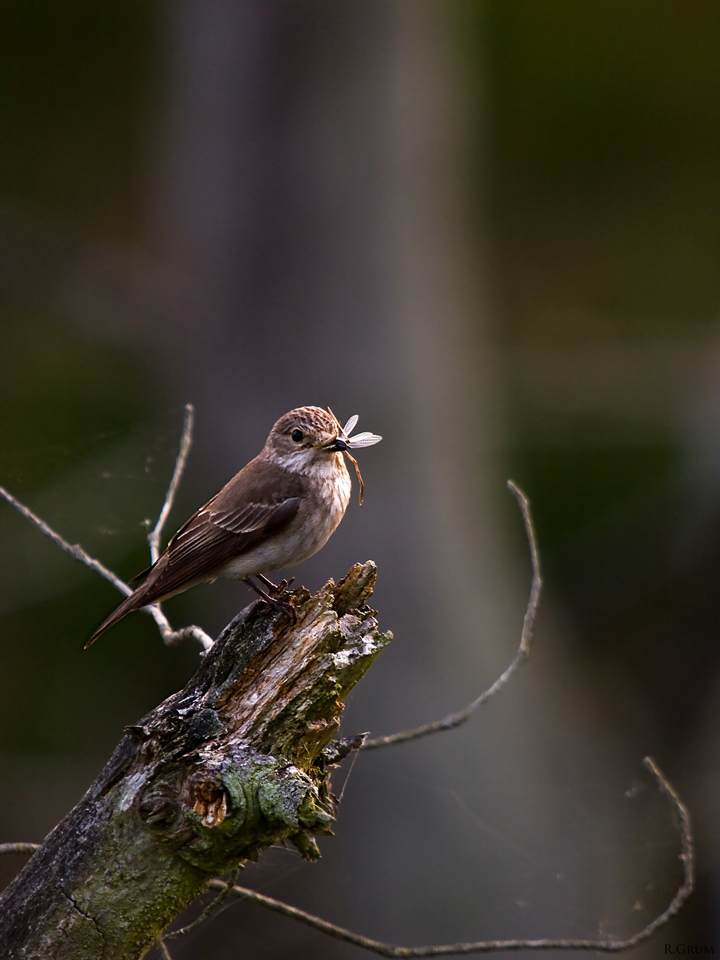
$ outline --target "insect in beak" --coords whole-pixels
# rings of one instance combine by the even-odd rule
[[[329,448],[342,451],[347,458],[353,463],[359,485],[359,504],[362,505],[363,501],[364,486],[361,474],[357,462],[348,450],[373,445],[381,440],[380,436],[367,432],[360,433],[353,437],[349,435],[355,427],[359,419],[357,415],[353,415],[342,428],[332,411],[328,408],[330,414],[338,425],[340,436],[333,443],[337,445]]]
[[[334,439],[325,445],[326,450],[346,452],[348,448],[347,442],[340,437]]]
[[[358,501],[361,506],[363,502],[364,486],[358,463],[346,448],[343,452],[348,459],[353,463],[358,481],[359,485],[359,497]]]

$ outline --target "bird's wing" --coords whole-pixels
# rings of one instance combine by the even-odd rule
[[[304,496],[302,480],[259,456],[248,464],[214,497],[185,523],[171,539],[164,553],[154,565],[134,579],[143,581],[104,622],[88,641],[87,647],[106,630],[129,612],[181,592],[200,581],[213,578],[214,572],[232,558],[242,555],[264,539],[282,531],[298,513]]]
[[[177,592],[211,573],[229,560],[247,551],[265,538],[282,530],[297,514],[301,500],[297,497],[272,499],[267,502],[251,502],[229,510],[214,510],[212,500],[188,520],[170,541],[164,554],[150,572],[143,586],[147,588],[147,596],[156,598]]]
[[[169,541],[166,551],[166,561],[173,565],[181,561],[192,558],[195,553],[200,554],[206,547],[216,551],[236,546],[231,555],[242,552],[248,547],[243,545],[242,538],[251,546],[253,541],[252,534],[262,530],[267,522],[283,507],[282,514],[286,511],[288,501],[275,501],[268,503],[248,503],[231,510],[213,510],[214,498],[188,519]],[[128,581],[132,583],[142,581],[156,568],[153,564]],[[227,534],[238,535],[233,538]]]

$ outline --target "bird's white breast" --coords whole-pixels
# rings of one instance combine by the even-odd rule
[[[351,480],[344,461],[337,457],[320,459],[311,465],[313,469],[303,471],[311,482],[311,493],[302,505],[296,518],[283,530],[226,564],[219,576],[241,578],[292,566],[312,556],[322,548],[342,520],[351,496]]]

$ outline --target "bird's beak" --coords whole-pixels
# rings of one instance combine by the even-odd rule
[[[346,451],[348,448],[346,441],[339,437],[330,441],[324,445],[324,449],[330,451]]]

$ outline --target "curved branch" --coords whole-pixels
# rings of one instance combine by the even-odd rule
[[[194,405],[187,403],[184,409],[184,420],[177,458],[166,496],[155,526],[147,537],[150,550],[151,561],[153,565],[159,558],[162,532],[173,505],[178,488],[183,475],[192,443],[194,419]],[[155,620],[162,637],[166,645],[174,645],[189,637],[199,641],[206,653],[214,643],[213,639],[199,627],[194,624],[174,631],[158,603],[147,608]]]
[[[71,544],[2,486],[0,486],[0,495],[48,538],[77,561],[82,563],[101,575],[127,597],[133,592],[132,588],[102,563],[88,554],[79,544]],[[185,408],[185,421],[178,455],[166,498],[155,528],[148,537],[153,563],[157,558],[153,551],[157,549],[162,530],[172,505],[184,469],[191,443],[194,408],[188,403]],[[213,644],[214,640],[198,626],[192,625],[177,630],[173,629],[169,621],[157,604],[141,608],[154,619],[164,641],[168,645],[173,645],[187,638],[193,638],[199,641],[206,652]]]
[[[462,710],[448,715],[442,719],[405,731],[386,736],[368,740],[359,748],[362,750],[376,749],[418,739],[439,732],[454,729],[465,723],[480,706],[494,696],[511,678],[528,657],[531,649],[533,626],[538,607],[542,585],[538,547],[528,498],[524,493],[511,479],[506,484],[515,496],[521,509],[530,551],[532,570],[531,588],[524,618],[519,647],[511,663],[492,685]]]
[[[493,940],[412,947],[399,946],[372,939],[325,921],[306,912],[244,887],[232,886],[233,894],[307,925],[338,940],[350,943],[382,956],[393,958],[431,957],[499,951],[522,950],[589,950],[614,953],[626,951],[646,940],[658,929],[676,915],[693,890],[694,882],[694,848],[689,813],[679,796],[650,757],[646,757],[643,762],[655,779],[659,788],[668,798],[679,818],[682,853],[679,857],[683,863],[683,882],[667,908],[639,932],[625,940],[561,939],[533,939]],[[218,879],[209,883],[213,889],[228,889],[228,885]]]
[[[150,549],[151,560],[153,564],[160,558],[160,542],[163,529],[173,505],[176,494],[185,469],[187,460],[192,443],[194,419],[194,406],[190,403],[186,403],[184,410],[185,414],[181,439],[172,477],[166,495],[164,503],[155,526],[147,537]]]
[[[221,908],[233,889],[242,866],[240,865],[233,871],[233,875],[231,881],[225,885],[216,898],[209,903],[195,920],[188,924],[172,932],[163,934],[163,941],[159,941],[164,947],[164,941],[181,937],[190,932],[208,920]]]

